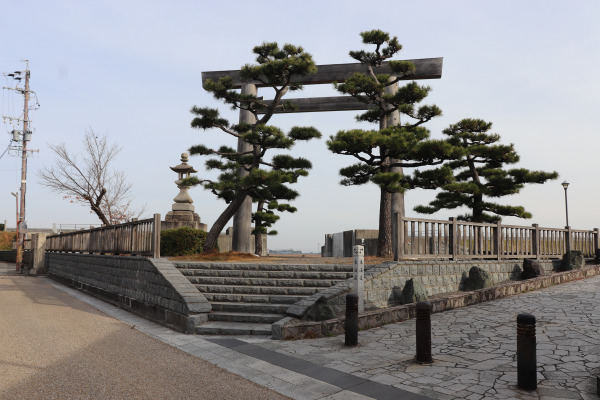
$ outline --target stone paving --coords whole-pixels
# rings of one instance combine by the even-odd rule
[[[434,361],[433,365],[420,365],[413,361],[415,353],[415,320],[391,324],[384,327],[359,332],[359,347],[346,349],[343,336],[312,340],[261,343],[262,346],[334,369],[437,399],[586,399],[596,399],[596,377],[600,371],[600,276],[589,279],[555,286],[551,288],[442,313],[432,315],[432,350]],[[516,316],[524,312],[533,314],[536,318],[538,377],[538,389],[532,393],[517,389],[516,346]]]

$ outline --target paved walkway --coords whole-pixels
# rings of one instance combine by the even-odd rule
[[[600,276],[589,279],[555,286],[550,288],[451,311],[432,315],[432,349],[434,361],[433,365],[420,365],[413,362],[415,351],[415,321],[408,321],[360,332],[358,348],[345,348],[340,337],[306,341],[264,343],[265,347],[358,376],[439,399],[538,399],[596,399],[596,377],[600,372]],[[516,316],[522,312],[532,313],[536,318],[538,377],[538,388],[535,393],[516,389]]]
[[[182,351],[171,345],[155,339],[79,300],[62,290],[58,290],[48,278],[19,276],[2,265],[0,280],[0,399],[215,399],[287,399],[284,396]],[[158,327],[148,327],[156,331]]]
[[[263,337],[203,337],[183,335],[144,320],[101,301],[44,278],[19,278],[35,280],[63,291],[105,313],[126,323],[130,332],[140,331],[163,342],[282,394],[297,399],[343,399],[390,398],[487,399],[596,399],[596,377],[600,369],[600,277],[555,286],[551,288],[433,315],[433,365],[418,365],[413,362],[415,351],[414,320],[359,332],[359,347],[347,348],[343,345],[343,336],[303,341],[273,341]],[[533,392],[519,390],[516,386],[516,316],[525,311],[537,317],[538,390]],[[219,385],[224,388],[230,386],[228,378],[219,377]],[[81,307],[75,299],[68,303],[76,308]]]

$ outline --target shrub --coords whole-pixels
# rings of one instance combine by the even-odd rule
[[[207,234],[207,232],[199,229],[195,229],[187,227],[183,227],[175,229],[170,229],[161,231],[161,247],[160,251],[162,256],[175,256],[188,255],[202,253]]]
[[[2,231],[4,232],[0,232],[0,250],[11,250],[12,248],[12,243],[14,240],[16,236],[16,232]]]

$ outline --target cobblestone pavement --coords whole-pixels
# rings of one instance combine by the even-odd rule
[[[432,350],[434,361],[433,365],[420,365],[413,362],[415,351],[415,320],[391,324],[384,327],[359,332],[359,347],[346,349],[343,336],[322,339],[263,343],[261,346],[334,369],[437,399],[596,399],[596,377],[600,372],[600,276],[588,279],[559,285],[543,290],[432,315]],[[538,391],[529,392],[517,389],[516,348],[516,316],[524,312],[533,314],[536,318],[538,377]]]

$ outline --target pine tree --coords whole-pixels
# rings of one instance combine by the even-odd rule
[[[380,190],[378,257],[392,257],[391,216],[392,194],[416,187],[421,182],[412,179],[397,171],[397,167],[415,167],[440,164],[446,159],[453,156],[455,149],[445,141],[429,139],[429,131],[421,125],[442,114],[436,105],[416,107],[428,94],[431,88],[419,85],[413,81],[401,87],[393,93],[386,89],[396,84],[400,80],[414,74],[415,69],[414,64],[404,61],[388,61],[392,74],[376,73],[381,64],[395,55],[402,48],[396,37],[390,38],[389,34],[378,30],[361,33],[363,43],[375,45],[374,52],[360,51],[351,51],[350,56],[365,65],[367,72],[354,74],[343,83],[334,85],[339,92],[353,96],[360,101],[369,105],[369,110],[356,117],[357,121],[362,121],[379,124],[379,130],[365,130],[357,129],[338,132],[327,141],[327,146],[332,153],[349,155],[359,160],[356,164],[341,169],[342,185],[360,185],[370,182],[377,184]],[[412,121],[400,126],[388,126],[388,116],[397,111],[406,116]],[[440,169],[438,174],[424,186],[429,187],[444,183],[452,176],[448,169]]]
[[[274,149],[288,150],[299,140],[303,141],[321,137],[320,133],[313,127],[293,127],[287,134],[277,127],[267,124],[276,108],[292,107],[281,100],[288,91],[300,90],[302,86],[291,79],[296,75],[305,75],[316,72],[316,67],[310,54],[306,53],[302,48],[287,44],[280,48],[277,43],[265,43],[253,49],[258,65],[244,65],[239,72],[243,80],[258,81],[262,85],[273,89],[275,93],[272,103],[268,104],[256,95],[243,94],[233,89],[232,80],[228,77],[221,78],[217,81],[206,80],[204,86],[215,98],[228,104],[234,109],[247,110],[255,116],[255,123],[232,124],[220,116],[218,109],[193,107],[191,111],[197,116],[192,120],[191,126],[203,130],[217,128],[231,136],[242,140],[253,147],[248,151],[238,151],[225,145],[215,150],[201,144],[190,147],[190,154],[194,155],[217,156],[206,161],[207,169],[221,171],[217,180],[190,178],[186,184],[200,184],[227,202],[229,204],[212,226],[207,236],[205,250],[210,250],[216,248],[218,236],[225,226],[248,196],[269,201],[274,199],[263,199],[260,193],[277,192],[279,187],[297,182],[298,177],[307,175],[312,165],[307,159],[283,154],[276,155],[269,159],[266,155],[267,151]],[[240,177],[239,170],[247,171],[246,175]],[[264,114],[259,119],[259,111]]]
[[[415,212],[431,214],[442,209],[454,209],[460,207],[468,207],[472,213],[459,216],[459,220],[493,223],[500,221],[503,216],[512,216],[522,218],[531,218],[532,214],[528,212],[521,206],[509,206],[486,201],[486,197],[497,198],[519,193],[525,184],[534,183],[540,184],[558,177],[558,172],[531,171],[523,168],[511,169],[505,169],[505,165],[519,163],[519,158],[513,144],[507,145],[499,144],[500,136],[494,133],[488,133],[493,123],[477,119],[464,119],[450,126],[442,132],[449,137],[449,142],[456,146],[463,148],[464,154],[458,159],[447,162],[443,167],[452,168],[456,181],[442,186],[442,190],[428,206],[415,206]]]

